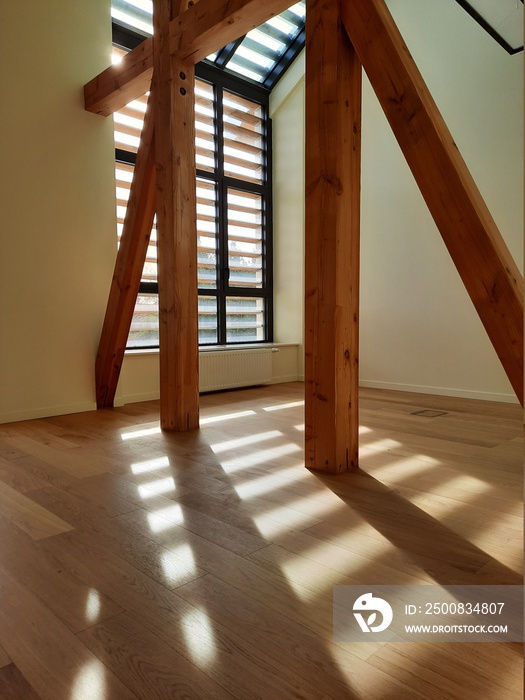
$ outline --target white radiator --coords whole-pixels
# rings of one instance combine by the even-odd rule
[[[245,349],[221,351],[205,351],[200,353],[199,376],[200,392],[214,391],[224,389],[258,385],[270,383],[272,379],[272,351],[277,350],[270,348],[263,348],[259,349]]]

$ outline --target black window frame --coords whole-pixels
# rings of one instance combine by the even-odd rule
[[[215,110],[215,172],[196,168],[196,177],[216,184],[217,236],[217,283],[215,288],[198,287],[198,296],[217,297],[217,342],[199,343],[199,348],[211,348],[219,346],[240,346],[273,342],[274,335],[273,326],[273,214],[272,193],[273,189],[272,174],[272,124],[269,112],[269,88],[242,78],[231,71],[218,68],[205,60],[195,65],[195,77],[213,86]],[[227,193],[229,188],[261,195],[262,207],[262,287],[229,286],[227,215]],[[263,174],[263,184],[254,183],[224,174],[223,135],[223,96],[224,90],[260,104],[262,108]],[[227,329],[226,302],[229,297],[255,298],[264,300],[264,339],[227,341]],[[144,41],[145,36],[112,21],[113,45],[130,51]],[[121,148],[115,148],[115,161],[135,166],[136,154]],[[158,295],[158,282],[141,281],[138,294]],[[151,345],[128,346],[128,350],[158,349],[158,344]]]

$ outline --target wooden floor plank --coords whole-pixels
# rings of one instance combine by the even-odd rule
[[[36,475],[21,468],[17,461],[0,458],[0,478],[1,482],[22,493],[41,488],[46,486],[46,482]]]
[[[247,653],[222,634],[202,611],[202,606],[198,607],[181,620],[159,620],[154,634],[131,616],[122,616],[83,633],[81,637],[102,659],[112,665],[116,664],[114,649],[119,649],[117,661],[120,673],[134,682],[139,681],[149,697],[170,700],[174,697],[205,700],[228,700],[233,697],[242,700],[265,700],[270,697],[278,697],[283,700],[318,700],[318,695],[305,686],[293,688],[293,672],[285,673],[290,680],[278,676],[278,666],[269,664],[265,658],[249,660]],[[189,629],[193,629],[193,642],[185,641]],[[187,659],[177,651],[186,646]],[[249,674],[252,681],[246,681]]]
[[[516,405],[369,389],[361,389],[361,470],[335,478],[317,475],[303,468],[304,409],[301,384],[294,383],[201,396],[201,430],[167,435],[159,431],[158,402],[146,402],[115,409],[0,426],[0,539],[3,543],[0,576],[0,671],[22,674],[13,687],[27,682],[41,700],[83,700],[174,697],[179,690],[189,697],[332,700],[465,700],[485,694],[492,700],[521,697],[522,653],[519,645],[342,644],[333,642],[331,590],[334,583],[387,584],[522,584],[522,416]],[[447,415],[430,417],[412,415],[426,409]]]
[[[4,443],[24,453],[35,457],[69,474],[78,478],[83,478],[107,471],[107,466],[91,458],[78,448],[66,450],[60,449],[46,445],[39,441],[14,431],[11,436],[3,438]]]
[[[109,697],[121,700],[132,700],[137,697],[107,669],[39,600],[11,577],[4,568],[0,566],[0,594],[2,601],[0,612],[0,641],[15,664],[42,700],[69,700],[73,697],[83,700],[105,700]]]
[[[64,569],[59,561],[43,550],[40,546],[24,533],[18,530],[0,515],[0,538],[2,542],[2,565],[8,569],[11,576],[24,586],[53,612],[56,617],[73,632],[78,632],[100,621],[120,613],[122,609],[117,603],[105,596],[80,577]]]
[[[264,695],[249,695],[255,678],[261,688],[265,688],[264,679],[269,671],[271,678],[267,685],[284,698],[298,697],[311,698],[310,693],[304,688],[297,696],[287,689],[286,670],[271,664],[269,669],[266,657],[259,658],[256,648],[246,649],[232,641],[227,629],[217,626],[212,630],[217,646],[217,653],[221,652],[221,661],[210,669],[206,656],[200,656],[196,650],[206,639],[208,627],[196,609],[174,593],[161,586],[117,556],[108,555],[98,548],[80,541],[77,532],[45,541],[46,549],[62,560],[65,566],[84,575],[92,570],[93,584],[100,590],[118,599],[127,610],[131,611],[138,625],[133,635],[140,639],[141,629],[148,638],[149,630],[160,636],[168,646],[173,648],[241,700],[251,697],[267,700]],[[107,622],[87,633],[85,638],[96,638],[98,631],[111,628],[117,623]],[[195,628],[195,638],[193,642],[185,636],[183,620],[190,620],[189,629]],[[198,633],[204,623],[204,632]]]
[[[34,539],[38,540],[68,531],[73,529],[71,525],[6,484],[2,484],[0,488],[0,514],[29,535]]]
[[[513,700],[522,697],[523,689],[511,672],[506,680],[501,672],[505,667],[512,669],[515,657],[521,654],[520,645],[494,645],[479,643],[463,643],[455,645],[455,656],[454,663],[447,667],[447,673],[442,672],[447,662],[447,654],[442,654],[441,645],[429,644],[398,643],[385,645],[368,660],[370,664],[393,676],[399,681],[407,681],[423,695],[428,698],[444,699],[461,697],[467,700],[479,700],[479,698],[492,698],[500,700]],[[473,676],[472,682],[466,687],[463,680],[467,677]],[[499,669],[495,671],[496,659]]]
[[[328,690],[333,700],[347,700],[365,697],[381,697],[387,685],[402,698],[420,697],[411,693],[409,685],[395,682],[381,673],[369,674],[365,661],[359,657],[364,650],[355,645],[347,644],[341,645],[337,658],[331,652],[329,645],[320,640],[318,636],[298,623],[290,622],[271,607],[234,588],[211,575],[181,587],[177,593],[197,606],[204,602],[206,611],[213,619],[230,628],[246,643],[255,641],[264,653],[278,660],[286,659],[286,666],[305,679],[310,686],[321,694]],[[369,647],[371,656],[378,646],[372,643]]]
[[[0,697],[4,700],[41,700],[40,696],[36,693],[14,664],[0,668]]]
[[[136,625],[128,616],[120,616],[111,621],[97,626],[79,635],[80,639],[101,659],[103,663],[125,682],[131,686],[139,697],[167,700],[180,697],[190,700],[230,700],[234,697],[172,648],[166,646],[162,639],[140,625]]]
[[[2,668],[12,663],[12,662],[9,656],[2,646],[0,646],[0,668]]]

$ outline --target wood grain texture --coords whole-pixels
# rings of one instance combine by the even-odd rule
[[[200,0],[199,3],[180,16],[170,27],[170,50],[172,54],[177,54],[181,59],[190,61],[195,64],[207,56],[248,33],[268,20],[284,11],[290,6],[287,0],[239,0]]]
[[[227,700],[236,696],[231,695],[174,649],[170,647],[154,632],[147,630],[129,614],[100,625],[80,635],[80,639],[110,668],[125,682],[131,683],[141,697],[149,697],[161,700],[170,700],[177,697],[194,699]]]
[[[21,473],[5,492],[16,501],[16,492],[75,529],[36,541],[0,514],[2,557],[0,568],[0,670],[17,700],[31,687],[41,700],[116,700],[185,697],[191,698],[313,700],[477,700],[481,697],[515,700],[521,694],[522,650],[519,645],[338,644],[333,641],[332,586],[337,583],[374,584],[522,584],[522,415],[519,406],[362,388],[360,392],[360,470],[334,475],[303,469],[303,385],[296,383],[202,396],[202,429],[179,434],[159,431],[159,401],[87,413],[0,426],[0,441],[10,438],[17,447],[3,451],[7,474]],[[52,465],[71,452],[100,465],[101,473],[80,479]],[[36,443],[46,448],[46,462],[31,455]]]
[[[49,464],[53,468],[60,470],[64,476],[70,476],[76,479],[82,479],[94,475],[103,473],[107,467],[85,455],[82,451],[75,448],[66,450],[55,448],[42,442],[38,434],[33,437],[27,436],[21,430],[21,434],[8,434],[2,439],[5,444],[22,451],[24,455],[30,455],[41,462]]]
[[[4,700],[42,700],[29,684],[14,664],[0,668],[0,697]]]
[[[3,668],[13,662],[11,660],[6,651],[0,645],[0,668]]]
[[[26,496],[20,493],[6,484],[1,484],[0,489],[0,514],[18,528],[29,535],[33,540],[38,540],[68,531],[73,529],[71,525],[53,514],[53,513],[42,507]]]
[[[98,408],[113,407],[114,400],[141,280],[156,209],[154,119],[152,113],[152,99],[150,94],[135,164],[120,242],[95,364],[96,398]]]
[[[516,394],[523,406],[523,279],[446,125],[383,0],[342,0],[343,22],[436,224],[465,286]]]
[[[105,700],[109,697],[121,700],[132,700],[137,697],[107,669],[46,607],[39,599],[30,593],[4,569],[0,567],[0,594],[2,598],[0,613],[1,640],[16,666],[43,700],[69,700],[73,697],[84,700]]]
[[[306,157],[305,272],[305,440],[306,465],[310,468],[336,473],[358,468],[358,394],[360,185],[361,138],[361,66],[342,26],[339,2],[328,3],[313,0],[307,6],[306,35]]]
[[[153,40],[149,38],[127,54],[119,64],[110,66],[84,86],[84,105],[86,110],[104,116],[109,116],[133,100],[137,99],[146,93],[150,88],[153,71]]]
[[[58,560],[44,552],[37,542],[32,541],[29,537],[15,528],[2,517],[0,517],[0,534],[3,543],[2,552],[2,563],[17,580],[23,582],[26,589],[41,600],[57,618],[73,632],[79,632],[95,623],[120,613],[122,609],[118,604],[93,589],[86,580],[70,572],[65,571]]]
[[[197,428],[199,423],[198,328],[196,198],[196,186],[194,104],[194,66],[171,57],[169,50],[170,21],[178,12],[178,2],[167,0],[158,0],[154,5],[154,21],[155,41],[154,45],[155,147],[156,157],[158,282],[159,294],[159,345],[161,426],[164,430],[183,431]]]

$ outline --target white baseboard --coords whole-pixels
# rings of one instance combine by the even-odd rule
[[[85,403],[64,405],[20,411],[5,413],[0,414],[0,424],[23,421],[69,414],[92,411],[97,410],[96,402],[87,402]]]
[[[415,385],[386,382],[367,380],[360,380],[360,386],[370,388],[430,394],[462,398],[483,400],[488,401],[510,403],[518,403],[517,397],[512,394],[507,394],[457,389],[439,387]]]
[[[303,378],[298,376],[299,375],[285,375],[283,376],[273,377],[270,383],[273,384],[285,383],[290,382],[303,381]]]
[[[118,405],[122,406],[126,404],[142,402],[146,401],[159,400],[160,398],[160,390],[157,391],[138,394],[134,394],[126,396],[120,396]]]
[[[158,400],[160,397],[160,391],[147,393],[119,396],[115,403],[115,405],[121,406],[126,404],[154,400]],[[303,378],[296,375],[286,375],[272,378],[270,384],[275,384],[299,381],[303,381]]]

